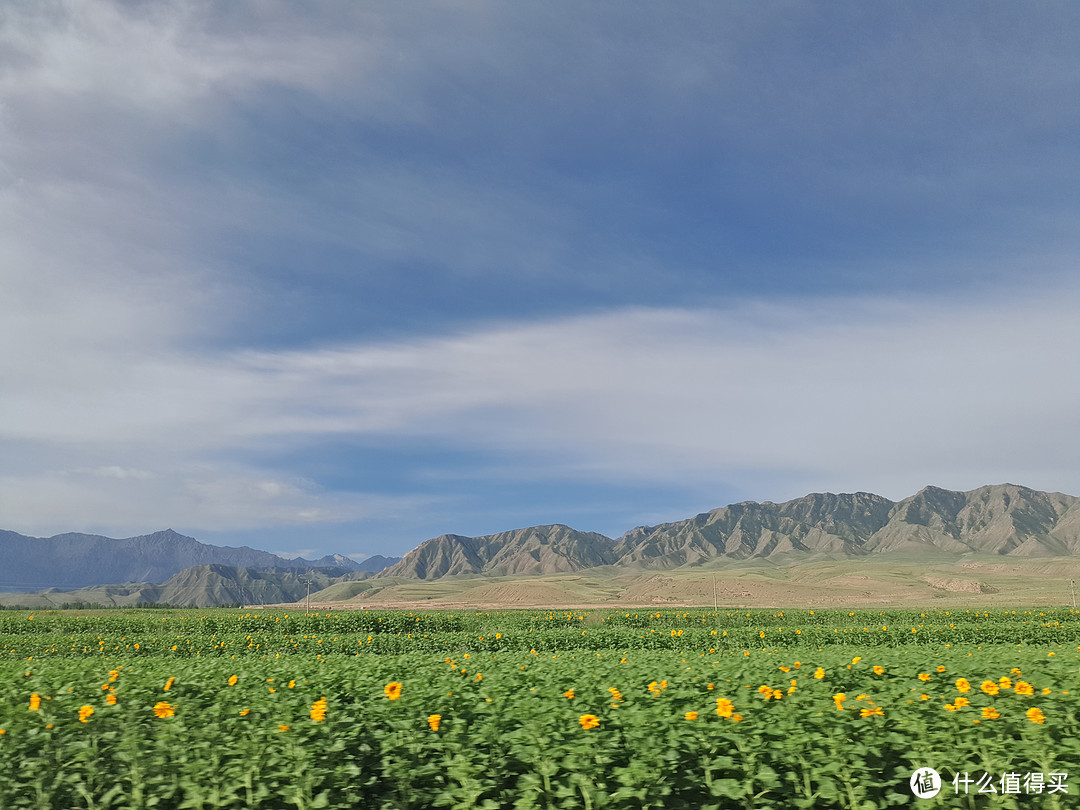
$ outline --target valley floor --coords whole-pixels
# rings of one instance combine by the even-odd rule
[[[551,607],[581,608],[740,607],[784,606],[802,608],[953,606],[997,604],[1074,606],[1074,580],[1080,580],[1080,558],[1006,558],[986,556],[928,562],[901,558],[868,562],[856,560],[825,560],[789,565],[753,561],[722,567],[629,572],[613,568],[589,570],[572,574],[516,578],[460,578],[429,582],[388,578],[343,584],[312,595],[310,604],[325,609],[543,609]]]

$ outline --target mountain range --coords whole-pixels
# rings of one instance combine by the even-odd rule
[[[330,555],[314,561],[300,558],[286,558],[247,547],[221,547],[205,544],[169,529],[150,534],[121,539],[89,534],[69,533],[46,538],[31,537],[0,529],[0,590],[25,591],[49,588],[74,589],[114,583],[162,583],[192,566],[223,566],[267,570],[294,570],[334,569],[339,574],[364,571],[375,572],[398,560],[377,556],[358,562],[340,555]]]
[[[342,573],[340,569],[258,569],[211,564],[188,567],[160,584],[141,582],[89,586],[74,590],[48,589],[30,593],[0,593],[0,604],[38,609],[91,605],[130,607],[149,604],[194,607],[222,605],[291,603],[303,600],[308,593],[317,593],[333,586],[340,588],[370,577],[370,572]]]
[[[360,563],[336,554],[318,560],[288,559],[246,547],[222,549],[170,531],[119,540],[79,533],[40,539],[0,530],[0,590],[21,591],[49,588],[90,590],[69,592],[67,601],[104,601],[109,604],[133,604],[138,601],[197,605],[294,601],[305,596],[308,583],[344,599],[386,579],[430,581],[448,577],[528,576],[567,573],[606,567],[630,570],[656,570],[733,565],[750,560],[875,559],[901,554],[940,559],[976,555],[1012,557],[1060,557],[1080,554],[1080,498],[1005,483],[962,492],[930,486],[898,502],[871,493],[813,494],[782,503],[748,501],[718,508],[681,521],[634,528],[617,539],[559,524],[531,527],[478,537],[446,534],[423,542],[401,558],[372,557]],[[99,587],[110,583],[129,583],[104,594]],[[52,593],[45,602],[58,605],[62,594]]]
[[[1007,484],[960,492],[929,486],[899,503],[867,492],[844,494],[816,493],[782,503],[743,502],[715,509],[682,521],[635,528],[617,540],[559,525],[532,527],[479,538],[448,534],[426,541],[374,576],[429,580],[449,576],[480,575],[494,576],[569,572],[602,566],[667,569],[761,558],[800,559],[822,554],[842,558],[913,552],[934,555],[990,554],[1008,556],[1066,556],[1080,553],[1080,498]]]

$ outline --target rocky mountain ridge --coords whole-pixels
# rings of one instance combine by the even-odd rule
[[[563,573],[606,565],[654,569],[665,569],[782,556],[789,560],[820,555],[846,558],[912,552],[940,555],[988,554],[1030,557],[1080,554],[1080,498],[1004,483],[961,492],[930,486],[898,502],[870,493],[815,493],[782,503],[748,501],[715,509],[685,520],[632,529],[617,540],[559,525],[532,527],[480,537],[444,535],[427,541],[375,576],[429,580],[450,576],[492,576]]]
[[[80,533],[66,533],[47,538],[35,538],[0,529],[0,590],[31,591],[49,588],[75,589],[112,583],[163,583],[188,568],[215,565],[237,568],[302,571],[320,569],[336,569],[342,574],[361,571],[375,572],[397,560],[383,557],[369,558],[360,563],[341,555],[330,555],[317,560],[286,558],[248,547],[222,547],[205,544],[169,529],[151,534],[119,539]]]
[[[322,569],[344,593],[359,590],[359,579],[437,580],[446,577],[516,577],[570,573],[600,567],[653,570],[726,565],[748,560],[870,559],[890,554],[945,556],[1059,557],[1080,555],[1080,498],[1006,483],[960,492],[929,486],[898,502],[870,493],[814,493],[782,503],[746,501],[715,509],[681,521],[634,528],[617,539],[555,523],[476,537],[448,534],[423,542],[400,559],[377,557],[359,563],[336,554],[318,560],[286,559],[256,549],[212,547],[169,530],[119,541],[95,535],[67,534],[35,539],[0,530],[0,590],[76,589],[115,583],[137,583],[150,602],[182,598],[186,588],[195,601],[284,601],[298,589],[298,578],[254,573],[261,571],[304,573]]]
[[[77,605],[98,605],[108,607],[130,607],[140,605],[164,605],[186,607],[206,607],[218,605],[287,603],[302,601],[309,592],[319,592],[333,585],[356,585],[371,577],[371,572],[348,572],[335,568],[301,569],[257,569],[210,564],[188,567],[160,584],[141,582],[92,586],[71,590],[52,588],[35,592],[0,593],[0,606],[46,609]]]
[[[378,573],[376,577],[396,576],[420,579],[434,579],[446,576],[477,574],[496,576],[565,573],[614,563],[611,551],[612,539],[600,534],[578,531],[564,525],[556,524],[515,530],[482,537],[470,537],[448,534],[427,541],[409,552],[397,563]]]

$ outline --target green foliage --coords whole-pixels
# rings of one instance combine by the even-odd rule
[[[1071,611],[877,611],[331,612],[155,610],[97,613],[6,613],[0,627],[0,807],[189,808],[450,808],[885,807],[912,802],[907,780],[917,766],[932,765],[948,783],[955,772],[1070,772],[1080,782],[1080,731],[1075,706],[1078,683],[1077,614]],[[973,797],[992,807],[1058,807],[1061,795]],[[950,784],[929,807],[959,803]],[[582,726],[584,714],[598,718],[595,729]]]

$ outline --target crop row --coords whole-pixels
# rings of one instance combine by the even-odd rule
[[[243,610],[210,608],[183,610],[113,610],[84,613],[69,611],[10,611],[0,615],[0,633],[81,632],[89,625],[104,629],[150,630],[156,627],[199,624],[208,633],[273,626],[275,631],[291,634],[324,631],[330,627],[349,633],[446,632],[477,633],[492,629],[549,629],[596,625],[645,629],[684,629],[701,626],[711,629],[765,629],[777,626],[872,629],[883,625],[901,627],[1056,627],[1069,624],[1080,626],[1080,611],[1063,608],[1036,610],[950,610],[924,611],[908,609],[847,611],[839,610],[701,610],[636,611],[612,610],[588,611],[435,611],[357,610],[305,612],[301,609],[255,609]]]
[[[714,654],[684,651],[492,652],[477,650],[456,655],[310,656],[169,659],[158,655],[0,663],[0,806],[5,807],[509,807],[883,807],[912,801],[907,781],[916,766],[935,766],[946,780],[963,773],[1072,775],[1068,794],[997,795],[995,807],[1066,806],[1080,788],[1080,732],[1073,697],[1080,692],[1077,652],[1027,646],[833,647],[816,650],[758,648]],[[925,806],[954,806],[962,801],[950,787]]]
[[[462,614],[352,611],[298,616],[285,611],[188,613],[157,611],[99,616],[57,613],[13,615],[0,618],[0,660],[95,656],[237,657],[295,654],[340,655],[483,652],[560,652],[594,650],[691,650],[705,654],[757,648],[823,649],[830,647],[931,647],[962,644],[989,645],[1006,644],[1071,645],[1080,638],[1080,616],[1069,610],[1047,611],[831,612],[709,612],[503,613],[477,612]]]

